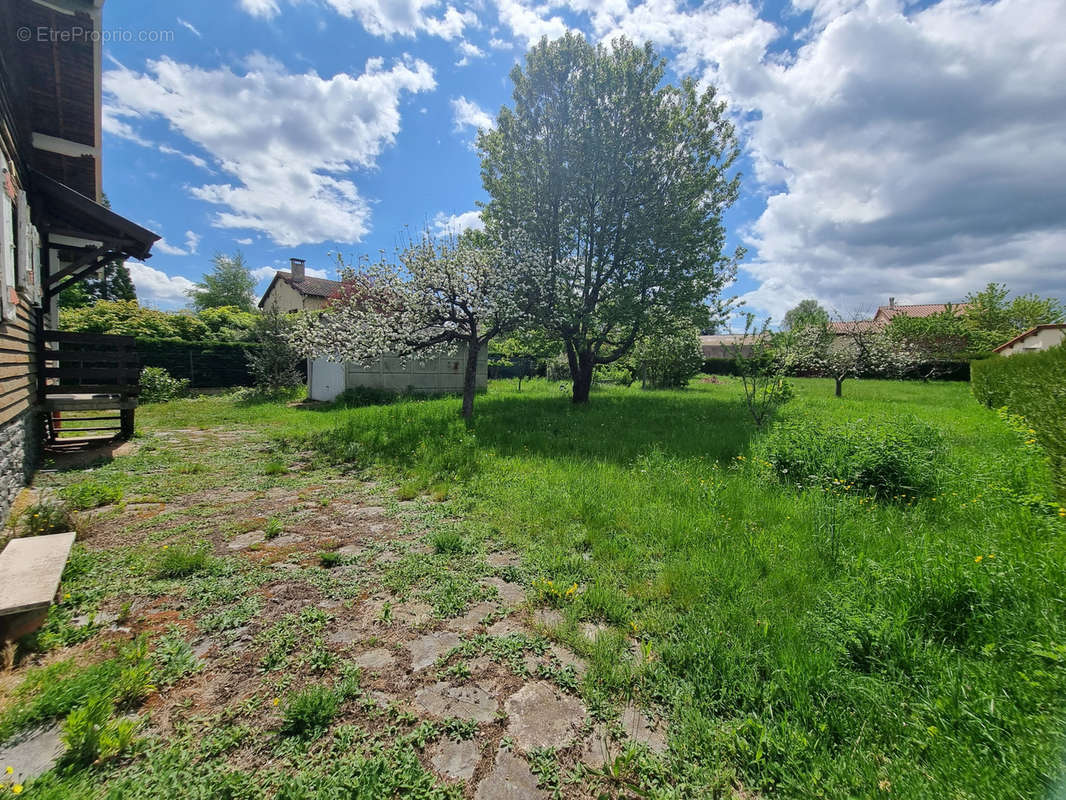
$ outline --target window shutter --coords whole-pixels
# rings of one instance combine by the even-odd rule
[[[14,212],[12,200],[5,188],[0,206],[2,206],[2,249],[0,269],[0,291],[2,291],[2,315],[4,322],[14,319],[18,301],[18,297],[15,287],[16,242],[14,230]]]

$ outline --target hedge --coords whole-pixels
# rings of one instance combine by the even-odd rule
[[[160,367],[165,369],[175,378],[188,379],[193,388],[213,388],[252,385],[253,381],[247,366],[245,351],[258,347],[258,343],[238,342],[193,342],[169,339],[138,339],[135,343],[142,367]]]
[[[1006,408],[1009,412],[1023,417],[1036,432],[1036,437],[1049,456],[1057,485],[1061,493],[1066,497],[1066,346],[1061,345],[1043,351],[1006,356],[997,356],[971,363],[971,388],[977,400],[992,408]]]

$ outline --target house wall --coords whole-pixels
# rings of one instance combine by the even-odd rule
[[[327,302],[326,298],[304,296],[293,288],[285,281],[280,279],[273,283],[263,305],[264,310],[271,310],[275,307],[283,313],[288,313],[303,310],[315,310],[324,308]]]
[[[397,392],[409,391],[427,394],[462,392],[466,355],[466,347],[453,354],[410,361],[405,366],[398,357],[384,357],[368,368],[351,362],[341,365],[323,358],[309,360],[309,395],[312,400],[331,401],[345,389],[368,388]],[[479,357],[476,386],[479,391],[487,388],[487,353],[483,350]]]
[[[1044,328],[1000,351],[1000,355],[1005,356],[1021,353],[1048,349],[1062,344],[1066,338],[1066,330],[1059,328]]]

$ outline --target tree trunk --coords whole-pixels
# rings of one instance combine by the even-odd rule
[[[577,353],[576,368],[572,375],[573,383],[572,400],[574,404],[584,404],[588,402],[592,383],[594,368],[592,353]]]
[[[836,377],[835,380],[835,397],[842,397],[842,386],[844,379],[843,377]]]
[[[464,375],[462,407],[462,417],[468,421],[472,419],[474,408],[474,398],[476,390],[478,359],[481,345],[477,338],[467,342],[468,352]]]

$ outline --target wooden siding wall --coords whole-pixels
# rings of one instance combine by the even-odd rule
[[[35,311],[20,297],[16,319],[6,322],[0,321],[0,425],[5,424],[21,414],[36,403],[36,339],[34,315]]]

